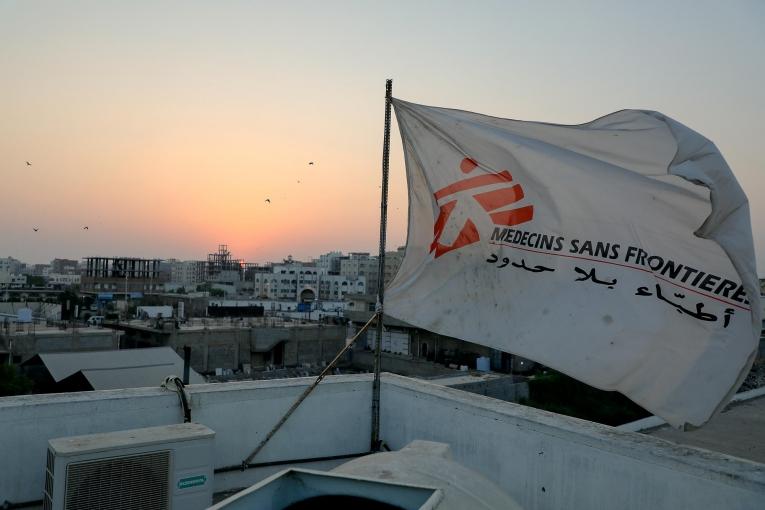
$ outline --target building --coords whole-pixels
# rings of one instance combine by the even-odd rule
[[[389,285],[395,276],[403,260],[405,252],[405,247],[400,247],[395,251],[386,252],[385,257],[384,280],[385,286]]]
[[[31,271],[31,275],[36,276],[41,276],[45,278],[51,273],[51,265],[47,264],[33,264]]]
[[[208,254],[207,265],[207,275],[210,281],[241,281],[244,268],[244,261],[240,259],[234,259],[228,249],[228,245],[220,244],[217,252]]]
[[[26,275],[22,274],[26,268],[26,264],[12,257],[7,257],[5,258],[0,258],[0,288],[5,289],[18,289],[27,286],[27,279]]]
[[[81,284],[81,275],[77,274],[61,274],[49,273],[46,278],[47,280],[47,288],[56,289],[75,286]]]
[[[365,252],[353,252],[346,256],[340,258],[340,274],[348,278],[357,278],[363,276],[366,281],[366,292],[372,294],[377,294],[378,290],[379,266],[378,256],[373,256]],[[403,260],[405,248],[400,246],[396,251],[387,251],[385,256],[384,279],[384,285],[387,286],[396,274]]]
[[[27,284],[27,275],[9,273],[0,271],[0,288],[5,289],[19,289],[25,287]]]
[[[366,292],[371,293],[376,293],[378,287],[377,283],[378,279],[378,261],[376,256],[372,256],[366,252],[352,252],[340,260],[340,275],[352,279],[363,277],[366,283]]]
[[[340,274],[340,263],[343,256],[341,251],[333,251],[320,255],[319,259],[314,259],[314,262],[318,269],[326,274]]]
[[[425,366],[422,362],[433,362],[443,365],[464,365],[475,369],[477,357],[489,357],[492,361],[492,369],[503,370],[507,367],[502,364],[499,352],[491,348],[424,330],[400,320],[386,316],[384,322],[384,327],[381,350],[386,354],[382,364],[387,370],[408,375],[416,375],[418,370],[431,371],[430,367]],[[343,316],[350,321],[349,330],[349,337],[361,328],[374,314],[377,297],[373,295],[352,295],[346,297],[347,306]],[[357,342],[359,352],[355,353],[354,363],[363,367],[371,367],[373,360],[371,354],[376,347],[377,337],[376,328],[369,328]],[[527,369],[532,368],[532,363],[528,362]]]
[[[21,274],[26,268],[26,264],[14,258],[10,257],[0,258],[0,273]]]
[[[51,262],[50,267],[50,272],[60,274],[79,274],[79,263],[77,260],[69,259],[64,259],[56,258]]]
[[[82,290],[90,292],[129,293],[144,293],[160,291],[165,283],[169,281],[170,276],[166,271],[162,271],[160,259],[90,257],[86,257],[85,262],[85,269],[82,275],[81,282]]]
[[[389,450],[399,451],[416,439],[449,444],[453,460],[485,476],[526,510],[572,509],[579,510],[615,508],[630,510],[720,509],[757,510],[765,507],[765,464],[757,460],[663,440],[656,437],[547,412],[409,378],[383,373],[380,380],[380,438]],[[192,421],[215,431],[215,452],[200,461],[211,464],[215,474],[208,480],[216,494],[250,486],[284,469],[298,468],[325,471],[370,454],[372,374],[328,376],[308,397],[259,454],[242,463],[302,393],[313,383],[313,379],[281,379],[220,384],[196,384],[186,387]],[[42,504],[46,475],[46,455],[50,439],[183,423],[185,408],[177,393],[157,385],[148,388],[23,396],[0,399],[4,427],[0,447],[0,457],[13,460],[13,469],[0,469],[0,492],[11,508]],[[754,449],[765,442],[762,427],[755,427],[750,446]],[[387,478],[396,482],[400,474],[393,464]],[[138,473],[128,472],[120,479],[138,479]],[[446,498],[437,508],[454,508]]]
[[[170,275],[170,283],[183,286],[190,290],[195,289],[197,285],[204,284],[207,280],[207,271],[208,263],[205,261],[192,260],[180,261],[176,259],[170,259],[165,262],[169,265]]]
[[[366,279],[362,276],[351,277],[326,271],[326,266],[320,267],[314,263],[300,262],[289,258],[280,263],[272,264],[252,273],[252,294],[256,297],[264,299],[309,302],[319,300],[342,301],[347,294],[364,293],[366,289]]]

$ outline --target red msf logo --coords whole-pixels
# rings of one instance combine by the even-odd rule
[[[493,186],[491,190],[478,193],[472,196],[487,213],[494,225],[513,226],[532,220],[533,214],[533,205],[524,206],[512,209],[498,210],[519,201],[524,198],[524,192],[519,184],[512,184],[512,177],[509,171],[504,170],[500,172],[474,176],[458,181],[435,192],[434,196],[437,202],[458,192],[479,188],[484,188],[491,185],[504,184],[500,187]],[[440,205],[440,212],[434,226],[434,239],[430,247],[430,253],[435,252],[435,258],[455,250],[479,241],[479,233],[473,221],[469,217],[464,223],[455,240],[450,245],[442,244],[440,240],[450,216],[457,205],[459,199],[455,198]],[[479,166],[472,158],[466,158],[461,161],[460,167],[463,173],[468,174]]]

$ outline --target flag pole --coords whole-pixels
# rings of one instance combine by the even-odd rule
[[[380,229],[377,282],[378,282],[376,339],[374,361],[374,370],[372,412],[371,450],[375,452],[380,451],[380,385],[381,351],[384,315],[383,316],[384,299],[385,253],[386,241],[389,164],[392,85],[392,80],[387,78],[386,83],[385,108],[385,119],[382,164],[382,178],[380,216]]]

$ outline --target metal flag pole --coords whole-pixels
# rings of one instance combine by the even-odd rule
[[[372,415],[371,452],[380,451],[381,442],[380,437],[380,384],[381,352],[384,316],[384,292],[385,258],[387,219],[388,186],[389,166],[390,138],[392,88],[392,79],[387,79],[386,84],[385,109],[385,119],[382,164],[382,176],[380,216],[380,231],[378,265],[378,276],[377,321],[374,368]]]

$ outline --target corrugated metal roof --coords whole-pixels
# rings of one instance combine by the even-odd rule
[[[56,382],[60,381],[81,370],[95,390],[159,386],[168,375],[183,376],[183,360],[171,347],[159,347],[157,348],[129,349],[106,351],[56,353],[42,353],[38,355]],[[188,378],[191,384],[204,383],[204,378],[192,369]]]

